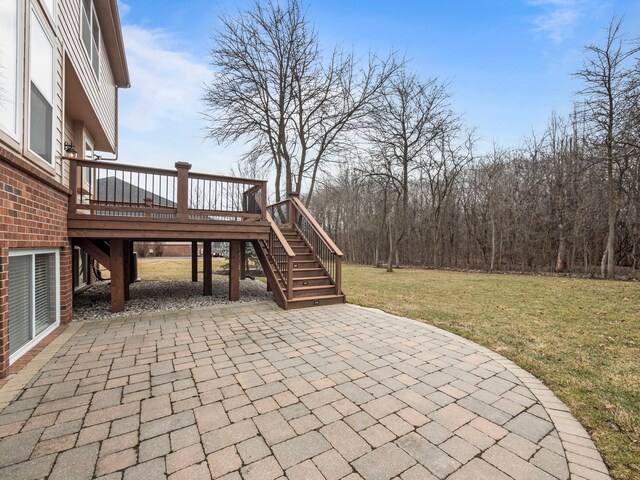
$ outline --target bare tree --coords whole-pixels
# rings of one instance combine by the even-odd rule
[[[622,20],[614,18],[609,25],[604,46],[590,45],[586,47],[587,56],[583,69],[575,73],[585,84],[580,94],[587,117],[594,131],[594,138],[604,149],[604,160],[606,171],[607,199],[608,207],[607,217],[608,227],[606,246],[602,259],[602,277],[612,277],[614,273],[615,257],[616,222],[620,208],[620,197],[625,175],[629,167],[626,152],[628,146],[624,145],[624,140],[627,136],[626,131],[630,124],[626,116],[633,79],[637,73],[637,56],[640,51],[640,45],[637,40],[627,40],[622,31]]]
[[[412,174],[420,167],[422,158],[426,156],[430,147],[437,137],[444,137],[444,131],[454,124],[455,120],[447,102],[449,97],[446,86],[436,79],[421,81],[415,74],[408,72],[406,68],[401,68],[387,83],[371,103],[369,118],[367,140],[371,146],[365,159],[359,168],[369,176],[378,179],[386,193],[387,207],[386,222],[388,237],[387,271],[392,271],[393,259],[408,231],[410,220],[409,216],[410,182]]]
[[[317,33],[308,21],[298,0],[289,0],[285,5],[271,0],[267,3],[256,2],[251,10],[239,12],[236,17],[220,16],[222,26],[215,36],[215,45],[211,52],[212,63],[216,70],[213,79],[206,88],[205,99],[209,122],[208,136],[223,144],[245,139],[251,147],[245,159],[275,171],[275,189],[277,202],[282,198],[282,188],[287,193],[307,187],[306,202],[311,200],[318,174],[326,163],[340,156],[351,133],[362,125],[367,105],[398,67],[394,53],[384,60],[372,54],[362,63],[355,55],[335,48],[326,59],[320,50]]]

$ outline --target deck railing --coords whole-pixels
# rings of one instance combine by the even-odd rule
[[[268,253],[275,267],[276,272],[281,278],[286,286],[286,296],[290,301],[293,297],[293,268],[295,254],[287,241],[270,214],[267,211],[267,220],[271,225],[268,244],[267,245]]]
[[[70,163],[70,187],[73,193],[70,199],[69,214],[129,217],[149,217],[159,219],[175,218],[184,220],[215,221],[266,220],[266,181],[196,173],[190,173],[191,164],[177,161],[175,170],[153,168],[100,161],[66,158]]]
[[[302,203],[297,193],[291,193],[287,199],[267,207],[268,211],[276,225],[281,226],[288,225],[298,230],[310,247],[318,260],[335,285],[335,293],[339,295],[343,292],[341,288],[342,270],[342,260],[343,254]]]

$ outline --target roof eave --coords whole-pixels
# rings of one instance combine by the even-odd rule
[[[120,88],[127,88],[131,87],[128,67],[125,50],[118,5],[116,0],[109,0],[94,3],[100,24],[107,53],[112,69],[116,85]]]

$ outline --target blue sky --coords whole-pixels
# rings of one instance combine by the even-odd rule
[[[482,140],[479,148],[486,149],[494,141],[505,146],[514,146],[533,131],[542,131],[551,112],[569,113],[578,84],[571,76],[582,64],[582,49],[585,44],[602,42],[605,28],[613,15],[624,15],[626,33],[640,32],[640,0],[307,0],[308,17],[318,30],[322,46],[330,48],[337,43],[365,55],[369,50],[384,53],[394,49],[406,55],[416,72],[425,78],[436,77],[450,83],[454,108],[464,116],[467,125],[477,127]],[[253,2],[245,0],[120,0],[125,43],[133,88],[120,92],[120,158],[122,162],[169,167],[177,160],[192,162],[194,171],[227,174],[234,168],[243,147],[239,145],[223,148],[204,138],[204,123],[201,116],[203,86],[211,77],[208,54],[218,22],[217,12],[233,13],[251,6]]]

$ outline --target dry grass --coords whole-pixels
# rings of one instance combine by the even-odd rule
[[[616,480],[640,479],[640,284],[550,277],[481,274],[403,269],[390,274],[373,267],[346,265],[344,269],[344,288],[349,302],[377,308],[428,323],[456,333],[504,355],[539,378],[561,398],[590,433]],[[139,275],[146,280],[191,279],[190,259],[148,259],[139,261]],[[217,258],[214,262],[214,272],[226,261]]]
[[[504,355],[539,378],[571,408],[572,412],[590,433],[616,480],[640,479],[640,284],[548,277],[496,275],[403,269],[390,274],[382,270],[364,266],[349,266],[345,268],[344,281],[348,301],[426,322],[461,335]]]
[[[178,258],[146,257],[138,260],[138,276],[144,280],[191,280],[191,262],[190,258]],[[212,269],[214,272],[221,269],[228,261],[222,258],[212,258]],[[203,264],[200,258],[198,264],[199,278],[202,279]]]

